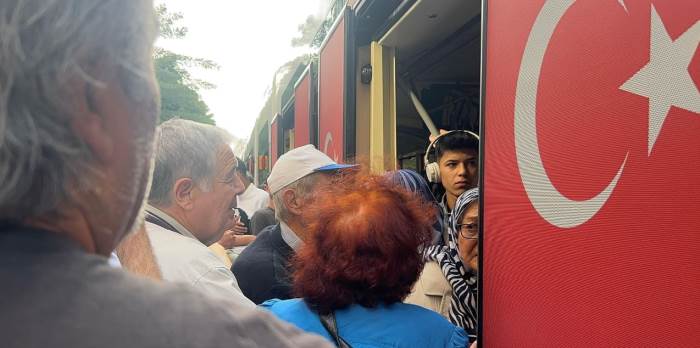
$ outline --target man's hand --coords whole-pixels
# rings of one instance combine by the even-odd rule
[[[234,224],[231,230],[232,231],[237,235],[244,235],[248,233],[248,230],[243,223],[239,222],[238,222]]]
[[[217,243],[221,245],[224,249],[232,249],[235,245],[236,239],[236,235],[233,231],[229,230],[224,232],[223,236],[221,238]]]
[[[225,249],[231,249],[237,246],[245,246],[249,244],[255,240],[255,236],[247,235],[241,235],[231,230],[229,230],[224,232],[223,236],[221,238],[217,243],[221,245]],[[243,228],[246,232],[248,230],[243,227]]]
[[[236,235],[235,237],[235,241],[234,245],[238,247],[239,246],[246,246],[253,242],[256,238],[256,236],[250,235]]]
[[[434,142],[437,137],[437,136],[431,134],[429,137],[429,140],[431,143]],[[447,133],[449,132],[443,129],[440,129],[439,131],[441,136],[442,135]]]

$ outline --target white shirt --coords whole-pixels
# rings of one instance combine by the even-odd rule
[[[186,283],[191,285],[203,292],[216,297],[221,297],[251,308],[255,307],[254,303],[243,295],[233,274],[213,252],[197,239],[185,228],[170,216],[154,207],[148,206],[148,211],[169,223],[177,232],[171,231],[150,222],[146,222],[146,230],[152,246],[154,254],[164,280],[174,282]]]
[[[270,197],[267,192],[258,188],[254,185],[250,184],[243,193],[237,196],[237,207],[242,209],[250,219],[255,212],[268,206]]]
[[[296,251],[305,243],[301,240],[298,236],[284,221],[280,221],[281,237],[290,248]]]
[[[114,268],[122,268],[122,266],[117,254],[115,253],[117,252],[112,252],[110,255],[109,259],[108,257],[108,264]]]

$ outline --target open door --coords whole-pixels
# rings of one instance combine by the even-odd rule
[[[395,163],[402,168],[424,171],[423,156],[428,140],[429,130],[417,109],[423,108],[434,127],[450,130],[461,129],[479,132],[481,46],[480,42],[481,20],[481,4],[477,1],[452,0],[438,1],[424,0],[415,2],[375,45],[384,56],[383,64],[385,117],[393,116]],[[393,105],[386,106],[388,98],[393,98]]]

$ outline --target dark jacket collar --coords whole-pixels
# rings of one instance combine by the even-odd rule
[[[83,251],[78,242],[60,234],[43,229],[21,225],[17,223],[9,222],[0,222],[0,252],[31,253],[40,253],[70,251]]]

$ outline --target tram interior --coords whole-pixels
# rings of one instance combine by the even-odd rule
[[[407,92],[413,90],[437,128],[449,130],[464,129],[479,132],[481,36],[481,1],[447,0],[449,1],[419,1],[413,9],[406,14],[382,40],[382,44],[396,48],[396,72],[397,158],[401,167],[421,172],[423,168],[423,159],[429,132]]]

